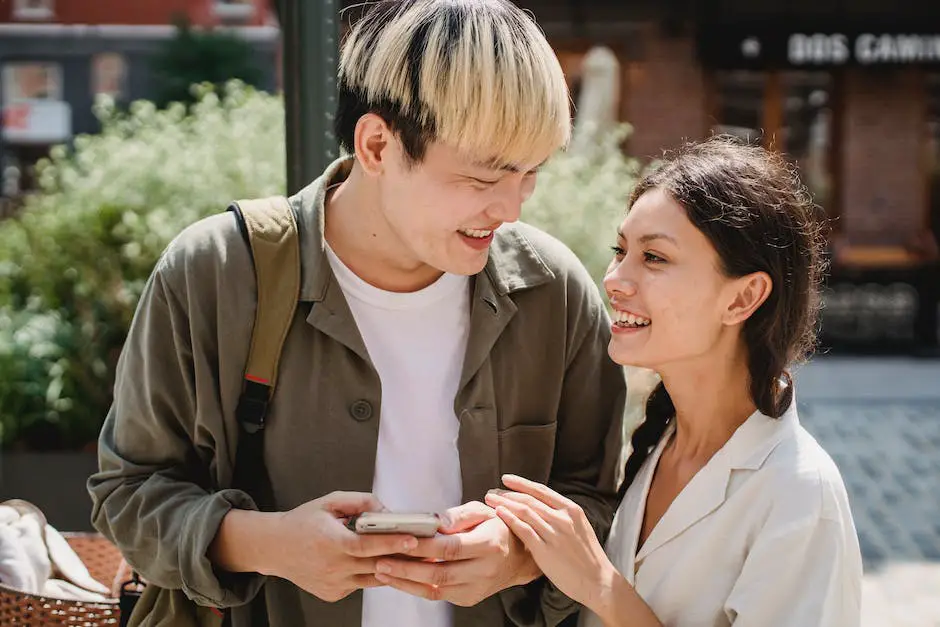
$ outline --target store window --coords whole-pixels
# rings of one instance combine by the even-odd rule
[[[803,182],[814,196],[814,201],[834,214],[836,209],[833,179],[834,166],[833,139],[833,111],[834,93],[831,74],[827,72],[800,72],[795,71],[781,73],[783,95],[781,143],[787,156],[799,166]]]
[[[816,202],[835,215],[837,207],[833,174],[837,171],[833,149],[833,122],[834,92],[831,73],[825,72],[733,70],[715,72],[712,79],[712,132],[727,134],[780,151],[799,166],[804,183],[813,194]]]
[[[91,88],[93,96],[106,95],[116,100],[125,97],[126,62],[122,54],[109,52],[95,55],[92,60],[92,84]]]
[[[717,72],[715,78],[714,108],[712,132],[731,135],[753,143],[761,143],[765,136],[764,114],[765,94],[767,83],[767,74],[763,72],[738,70]]]
[[[927,143],[927,156],[926,160],[929,179],[929,215],[928,222],[936,243],[940,245],[940,72],[927,74],[927,127],[926,131]]]

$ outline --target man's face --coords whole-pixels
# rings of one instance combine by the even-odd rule
[[[509,168],[501,168],[479,163],[447,146],[437,143],[429,144],[421,163],[409,163],[399,143],[395,143],[384,156],[385,168],[379,183],[383,215],[413,261],[449,273],[471,276],[481,271],[486,263],[494,232],[502,225],[519,219],[522,204],[534,191],[538,162]]]

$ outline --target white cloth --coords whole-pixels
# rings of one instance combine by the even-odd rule
[[[850,627],[860,625],[862,565],[858,541],[844,484],[836,465],[815,440],[799,423],[795,404],[778,420],[755,412],[676,497],[637,553],[638,536],[644,516],[646,499],[657,462],[675,428],[671,427],[642,467],[617,512],[607,544],[607,554],[664,625],[672,627]],[[600,619],[590,612],[583,613],[581,627],[601,627]]]
[[[109,589],[103,584],[92,579],[84,565],[59,532],[47,523],[41,511],[33,505],[25,501],[15,499],[0,503],[0,581],[5,585],[27,593],[66,600],[93,601],[105,601],[108,597]]]
[[[392,512],[437,512],[461,504],[462,485],[457,443],[459,425],[454,406],[467,345],[470,301],[468,277],[446,274],[425,289],[409,293],[393,293],[378,289],[359,278],[327,247],[328,258],[349,305],[370,357],[380,377],[382,393],[379,415],[379,433],[372,492]],[[362,627],[450,627],[452,623],[451,607],[446,602],[431,602],[387,587],[364,589]]]

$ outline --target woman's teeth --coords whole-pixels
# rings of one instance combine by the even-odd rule
[[[627,312],[619,311],[614,311],[614,322],[620,326],[635,327],[644,327],[651,324],[650,320]]]
[[[459,232],[464,235],[475,238],[482,239],[488,237],[492,234],[493,230],[465,229],[460,229]]]

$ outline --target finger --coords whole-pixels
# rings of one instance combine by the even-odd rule
[[[399,534],[379,534],[361,535],[350,532],[342,537],[342,549],[348,555],[361,558],[377,557],[412,552],[418,545],[417,539],[411,536]]]
[[[573,501],[542,484],[511,474],[504,474],[502,478],[503,483],[512,490],[531,495],[552,507],[558,509],[568,509],[576,505]]]
[[[378,580],[374,574],[362,574],[352,577],[357,589],[380,587],[386,585]]]
[[[338,517],[353,516],[368,511],[372,512],[377,511],[384,511],[385,507],[375,496],[369,493],[335,491],[319,499],[324,509],[328,510]]]
[[[496,510],[497,514],[505,523],[514,534],[519,538],[534,557],[536,557],[536,552],[544,547],[544,543],[538,534],[528,524],[521,520],[505,507],[499,506]]]
[[[407,552],[408,556],[440,561],[456,561],[470,559],[483,556],[493,550],[494,542],[494,523],[498,528],[502,528],[502,524],[496,519],[494,511],[494,517],[469,531],[453,534],[443,534],[427,539],[418,539],[417,547]]]
[[[493,509],[478,501],[473,501],[447,510],[441,514],[441,524],[439,530],[441,533],[450,534],[466,531],[495,516]]]
[[[434,601],[441,600],[441,590],[432,586],[392,577],[388,575],[377,574],[376,579],[383,584],[411,595]]]
[[[486,501],[493,507],[511,502],[524,504],[536,512],[541,517],[547,521],[554,522],[558,521],[561,516],[558,510],[537,498],[531,495],[519,492],[507,491],[492,491],[486,495]]]
[[[486,574],[479,560],[466,560],[454,562],[443,562],[437,563],[412,561],[393,559],[379,559],[376,565],[377,574],[387,575],[399,579],[441,587],[466,584],[480,581]]]
[[[507,509],[517,518],[532,528],[539,536],[543,540],[547,541],[555,537],[557,532],[555,527],[552,525],[551,520],[557,517],[557,513],[540,502],[538,502],[550,512],[552,517],[548,520],[542,517],[541,513],[535,510],[527,504],[500,496],[496,495],[492,495],[492,501],[499,507]]]

